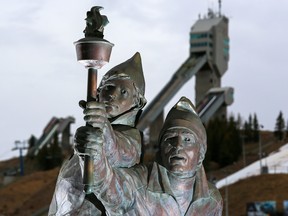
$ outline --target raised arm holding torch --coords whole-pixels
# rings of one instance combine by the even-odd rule
[[[110,56],[112,50],[113,44],[103,38],[104,26],[108,24],[108,20],[106,16],[101,15],[99,11],[104,8],[98,6],[94,6],[87,13],[86,23],[86,27],[84,31],[85,37],[75,42],[77,57],[78,62],[82,63],[88,70],[87,95],[87,102],[95,101],[97,93],[97,69],[99,69],[107,63],[109,62]],[[90,155],[86,152],[84,152],[84,174],[83,179],[84,189],[87,194],[91,193],[91,187],[93,183],[93,164]]]

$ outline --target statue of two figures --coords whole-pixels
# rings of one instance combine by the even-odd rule
[[[222,198],[215,186],[207,181],[202,163],[204,159],[207,146],[205,129],[189,98],[183,97],[172,107],[167,116],[159,136],[159,150],[160,160],[149,164],[140,163],[142,140],[140,131],[136,127],[136,123],[146,102],[145,95],[145,83],[140,55],[138,51],[133,57],[109,70],[104,76],[97,90],[97,100],[90,102],[81,101],[80,105],[84,110],[84,119],[88,125],[77,129],[75,136],[74,155],[62,165],[57,181],[49,211],[49,215],[160,215],[222,215]],[[90,194],[85,194],[83,182],[84,163],[83,158],[86,153],[91,157],[93,164],[92,174],[93,178],[92,190]],[[102,26],[98,23],[97,28],[101,31]],[[86,26],[85,34],[91,32]],[[87,24],[92,25],[90,16]],[[105,21],[105,17],[99,18],[99,13],[97,18]]]

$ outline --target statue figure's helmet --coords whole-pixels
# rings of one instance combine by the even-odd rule
[[[133,57],[109,70],[103,77],[100,84],[99,88],[104,85],[106,81],[113,79],[129,79],[133,82],[135,87],[137,91],[140,95],[139,95],[141,102],[141,106],[142,108],[146,104],[146,100],[144,96],[145,94],[145,81],[143,73],[141,57],[139,52],[136,52],[133,56]]]
[[[107,80],[108,80],[112,78],[116,78],[121,79],[121,77],[128,77],[134,82],[136,86],[139,90],[142,95],[144,96],[145,92],[145,81],[143,73],[141,58],[140,54],[141,53],[137,52],[133,55],[133,57],[109,70],[104,76],[102,80],[100,85]]]
[[[161,144],[162,138],[166,131],[173,128],[183,128],[187,129],[191,131],[195,134],[200,145],[200,149],[201,155],[202,155],[201,160],[203,160],[207,149],[207,139],[206,130],[200,118],[197,113],[195,108],[191,101],[187,98],[185,97],[181,97],[181,98],[171,109],[168,113],[161,131],[159,137],[159,144]]]

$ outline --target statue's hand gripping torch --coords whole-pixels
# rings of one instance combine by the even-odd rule
[[[107,17],[100,14],[99,10],[104,8],[96,6],[91,8],[91,10],[87,12],[86,27],[84,31],[85,37],[75,42],[77,57],[78,62],[82,63],[88,70],[87,96],[87,102],[94,101],[96,100],[97,90],[97,69],[99,69],[107,63],[109,62],[110,56],[112,50],[113,44],[103,38],[104,27],[108,22]],[[84,174],[83,179],[84,189],[87,195],[88,194],[92,193],[93,177],[93,163],[90,155],[84,153]]]

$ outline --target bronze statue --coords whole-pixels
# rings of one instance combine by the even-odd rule
[[[207,181],[204,169],[202,163],[206,150],[206,131],[191,102],[183,96],[179,101],[170,111],[167,116],[159,137],[159,141],[162,163],[155,162],[151,165],[137,165],[130,168],[116,167],[111,164],[107,155],[106,148],[107,142],[105,142],[96,135],[97,128],[82,127],[77,130],[75,140],[78,146],[89,146],[95,153],[93,158],[95,183],[93,191],[97,197],[103,203],[108,215],[212,215],[222,215],[222,199],[220,193],[215,187]],[[82,206],[78,209],[85,209],[86,206]]]
[[[105,148],[102,152],[105,156],[105,160],[109,161],[109,165],[113,167],[130,167],[140,162],[141,150],[141,136],[139,131],[134,127],[141,110],[146,105],[145,92],[145,85],[140,54],[137,52],[133,57],[125,62],[118,65],[106,73],[102,80],[98,89],[97,97],[97,101],[87,102],[81,100],[80,104],[84,109],[84,120],[93,127],[82,127],[78,128],[75,136],[75,140],[79,140],[91,135],[95,140],[94,144],[100,142]],[[85,194],[83,190],[83,154],[89,154],[92,159],[99,159],[98,146],[88,142],[76,142],[75,147],[75,153],[72,158],[64,163],[59,174],[54,194],[49,211],[49,215],[102,215],[101,210],[94,206],[97,201],[96,197],[89,201],[85,199]],[[99,167],[95,167],[94,173],[96,173]]]
[[[187,98],[183,97],[178,102],[170,111],[167,116],[159,137],[160,161],[149,165],[139,164],[142,144],[141,135],[135,126],[141,112],[146,103],[145,95],[145,85],[140,54],[136,53],[132,58],[116,66],[106,73],[101,82],[96,94],[96,85],[89,90],[89,95],[93,93],[93,97],[87,97],[87,101],[80,101],[80,105],[83,109],[86,126],[78,128],[75,135],[74,155],[63,164],[59,173],[48,215],[52,216],[73,215],[163,215],[210,215],[217,216],[222,214],[222,199],[218,190],[207,181],[202,163],[206,152],[206,131],[193,105]],[[85,33],[85,38],[76,42],[77,59],[83,63],[96,78],[89,81],[96,83],[97,73],[96,67],[102,67],[104,63],[108,62],[113,44],[103,39],[104,26],[108,23],[107,17],[100,14],[101,7],[96,6],[91,8],[87,13]],[[85,174],[89,173],[88,184],[83,183],[83,175],[85,181]],[[89,190],[84,191],[84,184],[89,185]],[[104,50],[105,58],[97,54],[103,54],[101,50]],[[90,56],[86,56],[88,48]]]

